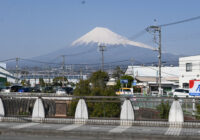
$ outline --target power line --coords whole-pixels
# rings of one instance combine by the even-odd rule
[[[9,58],[11,59],[1,60],[0,62],[2,62],[13,61],[17,59],[15,58]]]
[[[157,25],[160,27],[164,27],[178,24],[191,21],[200,19],[200,16],[195,16],[197,17],[194,17],[182,20],[178,21],[165,24]]]
[[[130,37],[128,38],[132,40],[133,40],[142,36],[145,34],[146,34],[146,30],[144,29],[134,35]]]
[[[92,49],[85,51],[77,53],[71,54],[66,54],[63,56],[74,56],[86,54],[92,52],[96,50],[93,48]]]

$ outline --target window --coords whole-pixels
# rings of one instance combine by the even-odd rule
[[[183,83],[183,88],[189,88],[189,83]]]
[[[192,63],[186,63],[186,72],[191,72],[192,70]]]

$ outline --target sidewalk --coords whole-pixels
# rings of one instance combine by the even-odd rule
[[[134,126],[122,126],[100,125],[95,125],[73,124],[54,124],[36,123],[32,122],[28,123],[15,123],[1,122],[0,124],[0,128],[1,136],[19,135],[48,136],[63,136],[66,138],[70,136],[83,137],[91,137],[97,139],[111,138],[120,139],[129,139],[135,138],[139,139],[141,138],[148,139],[152,138],[153,139],[165,139],[170,138],[183,139],[187,138],[192,139],[199,139],[200,135],[200,129],[198,128],[193,128],[169,127],[156,127]]]

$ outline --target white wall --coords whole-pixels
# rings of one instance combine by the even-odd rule
[[[154,77],[158,76],[158,67],[150,66],[128,66],[128,68],[126,72],[124,73],[127,75],[131,75],[132,77],[133,73],[132,71],[134,71],[134,76],[147,76]],[[162,67],[161,69],[161,73],[162,77],[178,77],[179,75],[179,67]]]
[[[4,75],[5,74],[12,76],[14,76],[14,75],[5,69],[0,67],[0,72],[3,73],[4,73],[4,74],[0,74],[0,77],[7,78],[7,81],[11,83],[15,83],[16,80],[15,79],[11,77],[7,77]]]
[[[179,72],[180,70],[179,77],[179,85],[182,89],[183,87],[183,83],[189,83],[189,80],[197,79],[200,80],[200,55],[195,56],[183,57],[179,58]],[[186,71],[186,63],[192,63],[192,71]]]

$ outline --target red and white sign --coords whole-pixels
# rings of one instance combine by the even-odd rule
[[[200,96],[200,80],[190,80],[189,83],[189,89],[190,87],[189,91],[189,95],[192,96]]]

